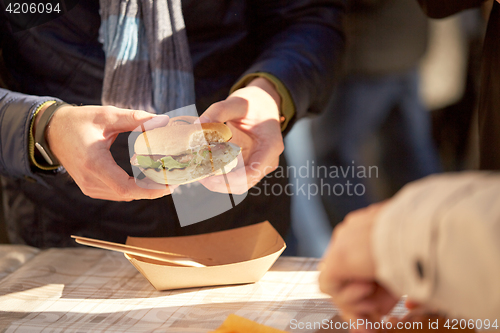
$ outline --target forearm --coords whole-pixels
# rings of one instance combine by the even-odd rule
[[[31,178],[39,180],[41,178],[33,173],[31,166],[29,154],[29,134],[32,118],[36,110],[44,103],[56,99],[49,97],[41,97],[22,94],[3,89],[0,89],[0,169],[0,173],[6,176],[14,178]]]
[[[263,52],[257,61],[247,72],[265,72],[274,75],[286,86],[293,100],[297,118],[304,117],[308,113],[321,113],[331,95],[336,75],[336,62],[343,47],[343,40],[333,32],[315,25],[306,25],[302,27],[296,26],[288,29],[275,38],[277,42],[270,48]]]
[[[261,51],[257,59],[245,74],[262,72],[271,74],[281,81],[289,92],[295,108],[295,120],[304,116],[308,113],[319,113],[325,108],[330,99],[337,72],[337,67],[344,44],[343,34],[341,28],[341,20],[344,10],[342,1],[323,2],[319,1],[310,1],[306,4],[296,1],[289,2],[285,5],[278,1],[256,1],[257,14],[259,25],[259,31],[266,31],[261,33],[259,46]]]
[[[493,315],[500,313],[498,279],[500,275],[500,198],[500,174],[471,172],[469,173],[434,176],[412,184],[403,189],[382,211],[378,216],[372,237],[377,270],[377,277],[383,284],[397,295],[407,294],[412,300],[435,307],[452,315],[478,319],[491,319]]]

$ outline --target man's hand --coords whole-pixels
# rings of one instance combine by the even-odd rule
[[[239,166],[232,172],[224,176],[212,177],[200,181],[204,186],[213,191],[225,193],[229,191],[224,178],[227,177],[231,192],[237,194],[243,193],[260,181],[264,176],[277,168],[280,154],[285,150],[281,132],[279,107],[281,103],[281,99],[273,84],[265,78],[256,78],[245,87],[234,92],[226,100],[213,104],[200,117],[200,121],[225,122],[230,127],[233,137],[230,141],[242,148],[244,166]]]
[[[335,228],[330,244],[326,252],[321,265],[321,272],[319,278],[320,290],[332,296],[333,301],[340,309],[345,320],[363,319],[372,321],[377,321],[391,310],[399,299],[377,283],[375,276],[376,269],[372,251],[372,231],[375,218],[384,204],[378,204],[353,212],[346,216],[345,220]]]
[[[134,178],[129,176],[124,170],[117,165],[110,152],[110,147],[120,132],[132,131],[148,120],[155,119],[147,124],[154,122],[160,126],[168,124],[168,116],[158,116],[142,111],[134,111],[108,106],[64,106],[57,110],[51,120],[50,125],[46,131],[46,137],[51,150],[80,188],[84,194],[93,198],[117,201],[129,201],[137,199],[151,199],[161,197],[171,193],[168,187],[153,190],[142,188],[136,185]]]

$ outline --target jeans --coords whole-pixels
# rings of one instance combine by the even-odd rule
[[[326,113],[312,123],[312,134],[316,158],[316,182],[321,191],[323,204],[333,226],[342,221],[346,214],[354,210],[367,206],[375,200],[377,189],[382,184],[389,193],[393,193],[409,182],[440,171],[439,159],[431,137],[430,116],[423,105],[419,93],[419,75],[415,69],[404,73],[374,77],[348,76],[338,86],[332,106]],[[376,156],[375,164],[366,164],[366,155]],[[367,144],[371,149],[367,153]]]

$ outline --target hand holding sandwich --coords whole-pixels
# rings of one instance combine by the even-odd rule
[[[118,166],[113,158],[109,149],[119,133],[133,130],[145,122],[154,118],[159,119],[154,121],[160,126],[168,124],[168,117],[151,114],[144,111],[134,111],[108,106],[66,106],[60,108],[53,116],[46,134],[49,145],[52,151],[85,195],[93,198],[117,201],[129,201],[139,199],[151,199],[161,197],[170,193],[169,188],[153,190],[142,188],[136,185],[134,178],[129,176],[123,169]]]
[[[244,168],[240,167],[224,176],[211,177],[200,181],[204,186],[213,191],[227,193],[227,187],[224,177],[228,178],[232,193],[238,194],[243,193],[256,184],[266,175],[277,168],[280,154],[284,151],[283,138],[281,132],[279,107],[281,103],[281,99],[273,84],[264,78],[256,78],[245,87],[234,92],[226,100],[213,104],[200,117],[201,121],[226,123],[230,127],[233,136],[231,142],[241,147],[245,165]]]

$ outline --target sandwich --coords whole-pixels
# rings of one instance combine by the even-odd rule
[[[181,117],[171,118],[167,126],[145,131],[138,136],[134,145],[134,154],[131,159],[131,164],[139,168],[146,177],[160,184],[177,185],[190,183],[210,176],[224,174],[236,167],[238,161],[237,157],[241,152],[241,147],[229,142],[232,136],[231,130],[223,123],[213,123],[193,124],[196,117]]]

